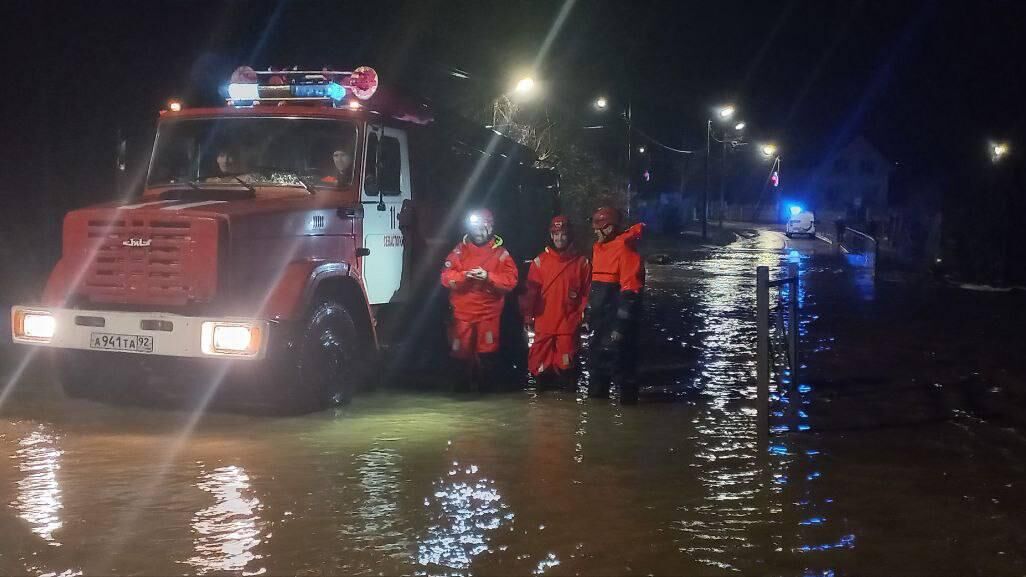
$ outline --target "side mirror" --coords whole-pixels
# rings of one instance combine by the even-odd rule
[[[365,176],[363,185],[365,193],[368,195],[380,194],[380,192],[377,183],[377,174],[370,174]]]

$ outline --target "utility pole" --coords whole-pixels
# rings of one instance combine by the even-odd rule
[[[631,162],[632,158],[631,131],[631,100],[628,96],[626,115],[626,133],[625,137],[626,141],[626,221],[630,223],[632,198],[632,169]]]
[[[707,119],[707,134],[705,156],[705,183],[702,194],[701,221],[702,240],[708,239],[708,233],[707,229],[708,225],[708,191],[710,183],[710,166],[711,132],[711,119]]]
[[[721,168],[719,197],[718,220],[718,226],[721,230],[723,227],[723,216],[725,205],[725,199],[724,194],[726,175],[726,167],[727,145],[726,138],[722,144]]]

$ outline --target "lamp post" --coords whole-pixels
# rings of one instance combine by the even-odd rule
[[[624,174],[625,176],[626,216],[629,220],[631,214],[632,194],[631,164],[632,160],[631,126],[632,114],[631,99],[628,98],[623,114],[623,118],[625,123],[625,150],[626,162]],[[599,96],[593,101],[592,105],[597,112],[604,112],[608,110],[610,106],[609,100],[603,96]],[[644,147],[641,147],[638,152],[644,154]]]
[[[760,206],[767,187],[768,188],[772,183],[773,188],[779,190],[779,175],[781,164],[781,158],[778,154],[779,150],[776,144],[770,143],[765,143],[758,146],[758,149],[761,155],[766,161],[770,161],[770,169],[759,200],[756,206],[755,212],[752,216],[753,219],[757,219]],[[779,192],[775,192],[774,197],[774,206],[779,210]]]
[[[722,142],[721,169],[718,216],[718,227],[722,229],[723,225],[725,206],[725,184],[727,172],[727,165],[726,161],[727,155],[727,146],[728,142],[725,133]],[[745,121],[739,121],[734,126],[734,130],[740,133],[746,126]],[[735,144],[731,141],[732,146]]]
[[[712,129],[712,118],[707,119],[707,135],[705,161],[705,186],[703,187],[701,220],[702,228],[702,239],[708,239],[708,194],[710,178],[710,170],[709,159],[711,151]],[[735,109],[733,105],[726,105],[721,107],[716,110],[716,115],[720,121],[724,121],[728,120],[734,115]]]

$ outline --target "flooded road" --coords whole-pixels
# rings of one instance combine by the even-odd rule
[[[650,266],[642,402],[637,408],[584,399],[575,391],[523,391],[475,398],[387,391],[357,398],[349,408],[298,418],[270,418],[139,409],[64,400],[50,382],[21,382],[0,409],[0,574],[153,574],[676,575],[745,574],[1022,574],[1026,569],[1026,494],[1023,490],[1026,443],[1016,430],[917,394],[903,396],[900,409],[867,383],[841,387],[841,345],[861,360],[872,345],[833,329],[856,317],[869,319],[891,290],[841,270],[817,241],[791,241],[766,230],[729,246],[699,248],[678,265]],[[778,267],[793,260],[802,266],[806,380],[776,403],[769,458],[761,459],[755,447],[755,266]],[[879,415],[883,405],[906,420],[852,419],[852,414]],[[816,366],[831,366],[833,381]]]

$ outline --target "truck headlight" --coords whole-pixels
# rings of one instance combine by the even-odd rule
[[[56,320],[51,313],[43,311],[37,311],[17,309],[13,312],[12,326],[14,339],[41,342],[49,342],[54,336],[56,329]]]
[[[244,356],[254,356],[259,352],[261,341],[261,332],[259,328],[245,323],[221,322],[203,322],[201,329],[201,349],[204,354],[213,355]]]

